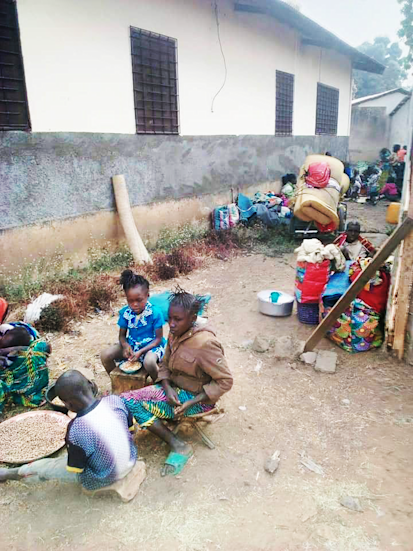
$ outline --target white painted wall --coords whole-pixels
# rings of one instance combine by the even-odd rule
[[[402,146],[408,144],[410,139],[412,130],[409,126],[409,116],[410,106],[411,100],[403,105],[390,119],[390,145],[399,144]]]
[[[389,115],[395,108],[406,96],[406,95],[399,92],[395,92],[384,96],[366,101],[359,104],[358,103],[359,107],[386,107],[386,114]]]
[[[135,133],[135,127],[129,29],[131,25],[178,39],[178,58],[181,135],[219,135],[232,134],[273,135],[275,128],[275,70],[279,69],[296,75],[295,90],[294,135],[314,135],[317,81],[340,89],[340,99],[338,135],[349,135],[351,65],[349,59],[336,53],[313,47],[300,47],[298,33],[269,17],[233,12],[233,0],[218,0],[222,43],[228,67],[228,76],[226,86],[215,101],[214,112],[210,112],[212,99],[222,84],[224,76],[223,62],[218,42],[213,2],[205,0],[35,0],[17,0],[32,128],[34,132],[60,132]]]

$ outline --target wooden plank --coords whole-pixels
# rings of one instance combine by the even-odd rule
[[[400,281],[398,286],[397,301],[397,306],[394,329],[393,349],[397,351],[398,358],[402,359],[404,352],[405,337],[406,333],[410,303],[410,299],[413,281],[413,231],[404,239],[402,263],[400,275]]]
[[[410,233],[413,228],[413,219],[408,217],[399,225],[395,231],[377,252],[373,259],[357,279],[352,284],[347,291],[333,307],[329,313],[313,332],[305,343],[304,351],[311,351],[321,339],[334,324],[339,317],[350,305],[371,278],[406,236]]]
[[[411,295],[413,280],[413,236],[411,232],[404,241],[403,246],[403,254],[400,260],[400,270],[399,268],[400,278],[397,288],[397,300],[395,312],[394,329],[393,348],[397,353],[399,359],[403,359]],[[408,217],[413,219],[413,172],[412,168],[413,148],[411,154],[410,163],[406,163],[406,168],[410,165],[410,173],[405,183],[408,181],[408,188],[404,190],[404,194],[409,200],[408,207]]]

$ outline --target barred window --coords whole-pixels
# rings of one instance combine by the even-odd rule
[[[293,114],[294,92],[294,76],[295,75],[276,70],[276,112],[275,133],[278,135],[291,135],[293,131]]]
[[[333,135],[337,135],[339,100],[339,90],[335,88],[318,83],[317,88],[316,126],[316,134]]]
[[[136,132],[144,134],[179,134],[177,59],[177,41],[172,38],[137,28],[131,27],[131,43]]]
[[[0,130],[26,130],[30,129],[30,125],[25,82],[17,14],[16,4],[14,0],[0,0]]]

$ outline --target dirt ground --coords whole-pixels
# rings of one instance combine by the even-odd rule
[[[146,462],[148,475],[136,500],[126,505],[111,497],[88,498],[74,485],[51,482],[37,484],[10,482],[0,488],[0,548],[10,551],[115,551],[133,547],[147,551],[175,550],[190,551],[311,551],[409,551],[413,549],[413,465],[411,459],[413,432],[413,382],[410,368],[392,359],[383,351],[350,355],[324,340],[319,348],[334,349],[339,355],[338,370],[334,375],[321,374],[293,360],[276,360],[272,350],[264,354],[253,353],[248,343],[258,334],[273,339],[287,334],[304,340],[312,330],[298,322],[295,312],[288,318],[269,318],[258,313],[256,292],[268,288],[293,292],[295,259],[292,253],[281,258],[267,258],[260,255],[241,256],[227,262],[215,260],[206,268],[178,281],[187,290],[213,294],[208,316],[225,348],[234,376],[234,388],[222,399],[226,417],[205,429],[216,445],[215,451],[207,449],[192,431],[184,435],[194,446],[195,454],[179,478],[161,478],[159,472],[167,453],[166,446],[147,433],[139,433],[137,441],[140,456]],[[53,379],[67,368],[87,367],[92,370],[101,390],[109,389],[109,381],[99,362],[99,351],[117,339],[115,310],[112,314],[91,316],[76,328],[79,333],[51,337],[53,352],[50,364]],[[264,463],[275,450],[281,451],[281,466],[273,476],[264,471]],[[358,498],[363,511],[355,512],[340,506],[340,499],[346,496]],[[323,475],[308,470],[299,462],[303,452],[323,468]],[[368,231],[383,231],[383,221],[376,209],[376,222],[368,215],[363,223]],[[164,284],[151,289],[156,292],[172,287]]]

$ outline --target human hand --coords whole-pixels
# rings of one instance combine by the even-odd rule
[[[133,352],[129,359],[132,362],[138,362],[142,354],[141,351]]]
[[[185,412],[193,405],[191,401],[188,401],[183,404],[175,408],[175,416],[178,417],[184,415]]]
[[[131,346],[127,343],[122,345],[123,351],[123,356],[125,359],[129,359],[133,354],[133,351]]]
[[[170,387],[169,387],[165,390],[165,394],[167,399],[167,403],[172,406],[181,406],[181,402],[180,401],[177,393],[174,388]]]

